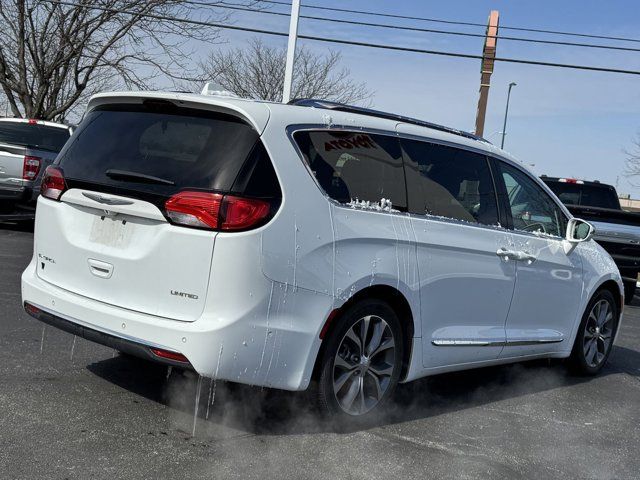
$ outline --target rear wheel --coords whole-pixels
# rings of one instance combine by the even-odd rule
[[[379,409],[392,395],[399,381],[403,357],[403,334],[398,317],[391,307],[382,301],[374,300],[364,300],[349,308],[336,322],[337,326],[326,340],[327,344],[322,355],[318,391],[320,408],[325,412],[340,417],[355,419],[363,419],[371,417],[372,412]]]
[[[618,325],[618,309],[611,291],[601,290],[594,295],[588,305],[578,331],[571,356],[571,360],[575,370],[580,374],[595,375],[603,368],[611,352]]]

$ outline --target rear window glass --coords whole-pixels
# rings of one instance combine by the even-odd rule
[[[234,116],[219,113],[154,104],[150,106],[139,105],[111,106],[88,113],[70,143],[59,156],[59,163],[68,179],[161,195],[170,195],[181,189],[190,188],[225,191],[230,190],[238,174],[258,140],[258,134],[252,127]]]
[[[378,203],[381,199],[390,200],[393,208],[400,210],[407,210],[405,178],[398,139],[393,137],[357,132],[342,131],[301,131],[294,134],[294,138],[300,148],[305,159],[320,185],[330,197],[342,203],[347,203],[357,200]]]
[[[619,209],[620,207],[615,190],[607,186],[597,186],[591,185],[566,183],[554,181],[547,182],[547,184],[563,203],[569,205],[579,205],[613,209]]]
[[[29,147],[58,153],[69,138],[70,134],[68,129],[56,127],[18,122],[0,122],[0,143],[12,145]]]

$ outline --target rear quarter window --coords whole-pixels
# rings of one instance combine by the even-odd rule
[[[396,137],[361,132],[321,130],[323,131],[299,131],[294,134],[294,138],[304,157],[319,184],[328,196],[341,203],[348,203],[356,200],[377,203],[383,199],[390,200],[393,208],[406,211],[407,205],[405,179],[399,143]]]

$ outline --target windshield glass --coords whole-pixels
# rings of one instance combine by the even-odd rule
[[[11,122],[0,122],[0,143],[12,145],[28,147],[55,152],[59,152],[70,137],[69,129],[35,124]]]

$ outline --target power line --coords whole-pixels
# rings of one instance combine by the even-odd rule
[[[326,7],[314,5],[307,5],[303,4],[302,8],[314,9],[339,12],[344,13],[353,13],[391,18],[425,21],[437,23],[461,25],[472,26],[476,26],[486,28],[486,24],[474,23],[470,22],[454,21],[439,19],[420,17],[409,16],[394,14],[387,14],[383,13],[339,8],[333,7]],[[271,0],[259,0],[260,3],[265,3],[290,6],[291,4],[285,1]],[[225,2],[221,2],[222,4],[226,4]]]
[[[611,50],[640,52],[640,48],[624,47],[609,45],[592,44],[551,40],[545,40],[519,37],[501,36],[502,35],[493,36],[482,34],[413,27],[375,23],[352,20],[338,19],[305,15],[300,15],[299,18],[336,23],[345,24],[410,31],[480,38],[494,38],[502,40],[555,45],[582,47]],[[211,7],[266,14],[277,16],[289,17],[290,13],[276,12],[246,7],[235,4],[222,3],[214,4],[202,1],[192,0],[185,0],[184,3]]]
[[[288,37],[287,33],[255,28],[204,21],[147,13],[143,13],[121,9],[91,5],[82,5],[72,2],[61,0],[41,0],[48,3],[91,9],[113,13],[119,13],[129,15],[134,15],[164,21],[170,21],[217,28],[249,32],[282,37]],[[321,37],[306,35],[297,35],[302,39],[327,43],[332,43],[414,53],[482,60],[481,55],[423,49],[365,42],[354,41]],[[548,62],[500,57],[495,57],[495,61],[510,63],[534,65],[602,72],[640,75],[640,71],[583,65]]]
[[[393,14],[331,7],[327,7],[315,5],[304,5],[303,3],[302,8],[314,9],[339,12],[344,13],[350,13],[408,20],[413,20],[455,25],[473,26],[486,28],[486,24],[470,22],[459,21],[422,17]],[[505,26],[501,25],[499,28],[505,30],[521,31],[559,35],[609,40],[633,42],[640,43],[640,39],[599,35],[574,32],[559,31],[540,29],[519,27]],[[276,0],[259,0],[260,2],[265,3],[290,6],[288,2]]]

